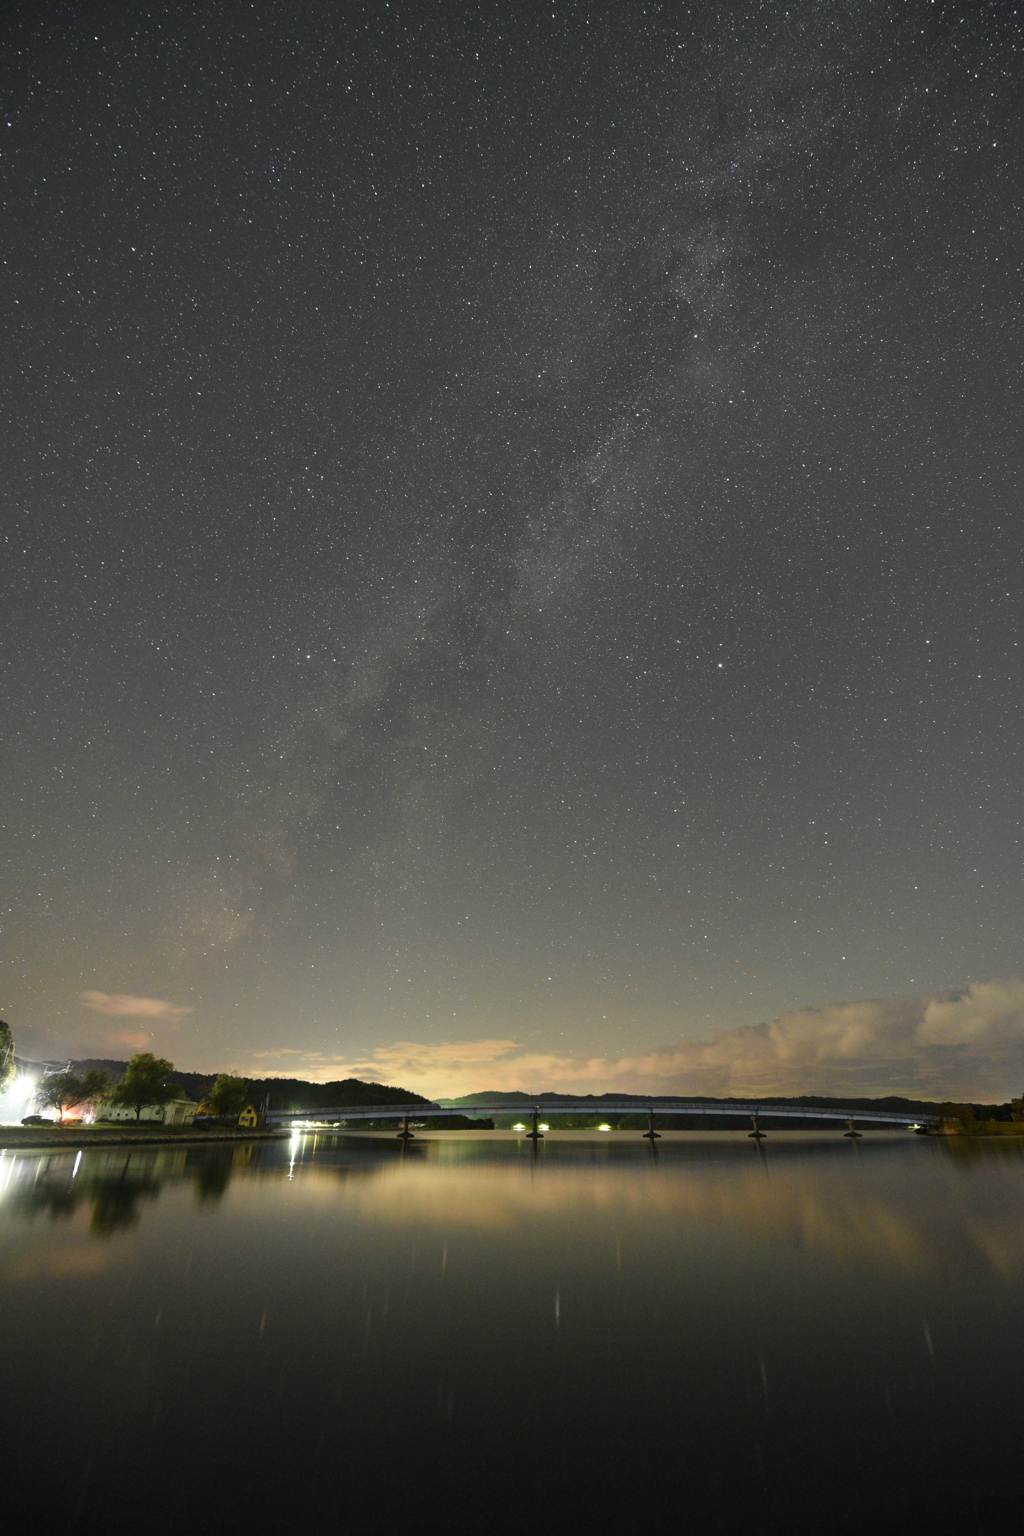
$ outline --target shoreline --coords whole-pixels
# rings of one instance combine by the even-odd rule
[[[185,1127],[180,1134],[168,1131],[140,1132],[134,1129],[123,1132],[99,1131],[77,1129],[45,1131],[34,1128],[0,1127],[0,1150],[71,1150],[94,1147],[98,1148],[154,1146],[205,1145],[212,1143],[231,1143],[257,1141],[274,1141],[287,1138],[288,1131],[237,1131],[228,1129],[194,1132]]]

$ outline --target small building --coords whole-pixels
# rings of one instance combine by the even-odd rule
[[[259,1117],[255,1108],[248,1102],[238,1117],[238,1126],[244,1128],[256,1128],[259,1124]]]
[[[193,1124],[199,1103],[183,1098],[176,1098],[161,1106],[153,1105],[145,1106],[138,1117],[141,1121],[162,1123],[168,1125],[189,1125]],[[98,1118],[109,1121],[135,1121],[137,1117],[134,1109],[123,1106],[103,1105]]]
[[[189,1125],[193,1124],[198,1107],[198,1102],[183,1098],[177,1098],[166,1105],[163,1119],[166,1124],[178,1124]]]

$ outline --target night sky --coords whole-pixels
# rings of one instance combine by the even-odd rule
[[[12,5],[2,51],[2,907],[0,1007],[24,1053],[122,1056],[147,1046],[190,1068],[374,1077],[440,1093],[491,1087],[794,1087],[1019,1092],[1024,1084],[1021,822],[1022,26],[1011,6],[930,3],[654,4],[181,4]],[[772,1060],[748,1071],[751,1041]]]

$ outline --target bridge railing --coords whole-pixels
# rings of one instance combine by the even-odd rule
[[[821,1108],[753,1102],[651,1101],[627,1103],[605,1102],[598,1106],[569,1102],[542,1102],[529,1105],[487,1104],[444,1106],[435,1103],[403,1105],[351,1106],[270,1112],[266,1117],[268,1122],[283,1124],[296,1121],[335,1122],[360,1122],[370,1120],[421,1120],[454,1116],[477,1117],[542,1115],[546,1118],[569,1114],[607,1117],[627,1114],[647,1116],[728,1116],[743,1118],[850,1121],[907,1128],[938,1123],[939,1117],[933,1114],[838,1108]]]

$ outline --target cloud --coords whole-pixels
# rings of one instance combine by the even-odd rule
[[[305,1056],[306,1070],[319,1081],[351,1076],[409,1088],[433,1097],[492,1090],[734,1095],[813,1094],[864,1096],[904,1095],[924,1099],[1005,1100],[1024,1088],[1024,981],[1012,978],[971,985],[962,991],[896,996],[791,1010],[770,1021],[723,1032],[706,1041],[683,1040],[633,1056],[585,1058],[525,1049],[512,1040],[501,1038],[435,1044],[403,1041],[377,1049],[367,1059],[344,1061]]]
[[[123,1029],[114,1031],[106,1036],[106,1044],[114,1046],[120,1045],[129,1047],[134,1050],[142,1050],[151,1044],[151,1036],[142,1030]]]
[[[109,1016],[173,1020],[193,1012],[193,1008],[176,1005],[166,1000],[122,994],[109,994],[94,990],[88,990],[79,994],[80,1001],[92,1011]]]

